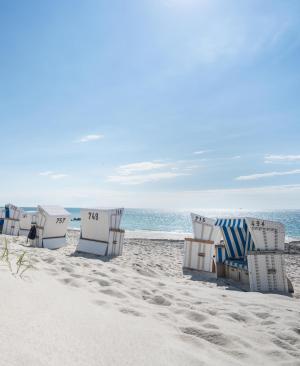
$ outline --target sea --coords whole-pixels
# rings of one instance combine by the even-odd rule
[[[189,211],[171,211],[148,209],[137,209],[130,208],[125,209],[121,227],[140,237],[141,233],[145,237],[151,237],[158,238],[161,236],[165,237],[167,236],[176,238],[184,237],[184,235],[192,232],[192,226]],[[247,211],[245,210],[203,210],[199,209],[194,211],[195,213],[209,217],[215,218],[236,217],[252,217],[269,220],[279,221],[285,225],[287,240],[300,240],[300,210]],[[80,217],[80,208],[65,208],[70,212],[71,216],[70,226],[76,229],[80,229],[80,221],[73,220]],[[25,210],[35,210],[31,207],[26,207]]]

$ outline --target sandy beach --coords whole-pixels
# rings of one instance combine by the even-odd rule
[[[89,255],[84,256],[74,253],[78,232],[68,231],[68,246],[55,251],[28,247],[24,237],[6,237],[9,250],[8,258],[11,266],[2,258],[1,265],[0,287],[2,293],[0,307],[1,320],[0,349],[3,365],[15,366],[30,365],[91,365],[283,365],[300,365],[300,255],[287,255],[287,269],[295,287],[295,293],[293,297],[270,294],[252,293],[240,291],[228,283],[203,280],[193,273],[181,273],[183,241],[138,239],[127,237],[123,256],[108,261]],[[34,268],[28,268],[20,278],[23,265],[17,275],[17,260],[23,251]]]

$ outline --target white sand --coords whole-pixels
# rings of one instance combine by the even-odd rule
[[[164,365],[300,365],[300,256],[288,256],[289,270],[297,291],[293,298],[281,295],[240,292],[221,283],[196,281],[197,276],[182,275],[182,242],[127,239],[123,256],[107,261],[95,257],[74,255],[76,234],[71,232],[68,247],[55,251],[23,247],[25,239],[9,238],[11,263],[15,263],[15,253],[25,251],[30,256],[35,269],[29,269],[22,278],[12,275],[4,262],[0,261],[0,345],[1,365],[14,366],[36,366],[51,365],[55,366]]]

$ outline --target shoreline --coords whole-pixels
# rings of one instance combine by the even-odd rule
[[[189,232],[173,232],[161,231],[141,230],[125,230],[125,238],[128,239],[163,240],[179,241],[183,241],[187,237],[193,237],[193,233]],[[293,244],[300,245],[300,238],[297,238],[286,236],[285,241],[286,244]],[[80,228],[67,227],[69,232],[80,232]]]
[[[139,230],[126,230],[125,233],[125,237],[126,239],[130,239],[161,240],[183,241],[186,237],[190,237],[194,234],[190,233],[172,232],[161,231]],[[67,230],[71,232],[75,232],[79,233],[80,229],[79,228],[75,228],[69,227]]]

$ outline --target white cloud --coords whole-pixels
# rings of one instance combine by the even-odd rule
[[[291,175],[300,174],[300,169],[294,169],[296,170],[292,170],[283,172],[272,172],[255,174],[244,176],[240,176],[235,179],[241,181],[256,180],[264,178],[268,178],[278,176],[282,176]]]
[[[196,155],[200,155],[213,151],[211,150],[198,150],[200,151],[195,151],[194,154]]]
[[[39,175],[42,176],[49,176],[53,174],[53,172],[51,171],[47,171],[43,172],[40,172]]]
[[[133,173],[140,172],[148,171],[164,168],[170,165],[166,163],[154,162],[140,162],[138,163],[134,163],[123,165],[122,165],[118,168],[118,172],[122,175],[129,175]]]
[[[41,176],[48,177],[54,180],[58,180],[68,177],[68,175],[66,174],[59,173],[55,173],[51,171],[46,171],[44,172],[40,172],[39,175]]]
[[[129,185],[137,185],[150,182],[155,182],[168,179],[173,179],[177,177],[182,176],[188,175],[190,174],[182,173],[167,172],[169,171],[165,172],[161,172],[144,174],[140,175],[136,174],[130,175],[123,175],[109,176],[107,179],[108,182],[112,182],[117,183]]]
[[[77,141],[75,141],[81,143],[85,143],[87,142],[99,140],[104,138],[104,135],[100,134],[89,134],[91,135],[87,135],[82,137]]]
[[[128,164],[119,166],[116,170],[116,174],[111,175],[107,177],[107,181],[110,182],[129,185],[135,185],[142,184],[150,182],[157,182],[162,180],[171,179],[178,178],[176,177],[191,175],[191,171],[199,168],[199,165],[193,164],[196,161],[183,161],[168,162],[152,161],[133,163]]]
[[[69,176],[66,174],[54,174],[50,175],[51,178],[55,180],[59,180],[67,177]]]
[[[268,154],[270,155],[265,155],[264,159],[265,163],[273,163],[290,162],[299,162],[300,160],[300,155],[276,155]]]

